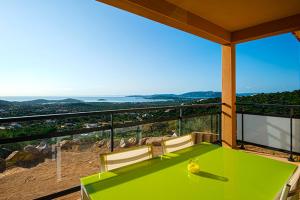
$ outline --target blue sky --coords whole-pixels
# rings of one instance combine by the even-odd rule
[[[221,46],[203,39],[97,2],[93,0],[45,0],[41,1],[31,0],[10,0],[1,2],[0,13],[0,69],[1,73],[0,84],[0,96],[93,96],[139,94],[166,93],[181,93],[191,91],[208,90],[221,91]],[[290,33],[269,38],[237,45],[237,92],[270,92],[300,89],[300,44]]]

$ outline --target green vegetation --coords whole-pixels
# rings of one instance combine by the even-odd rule
[[[271,104],[292,105],[300,105],[300,90],[296,90],[292,92],[287,92],[267,93],[265,94],[263,93],[251,96],[238,97],[237,100],[237,104],[241,103],[258,104]],[[269,106],[255,106],[250,105],[246,106],[238,106],[238,111],[244,110],[244,112],[260,114],[268,115],[281,116],[289,117],[290,115],[290,108],[285,107]],[[300,108],[294,108],[294,117],[300,118]]]
[[[59,113],[95,111],[118,109],[134,108],[160,106],[175,105],[182,105],[216,103],[221,102],[221,98],[211,98],[204,100],[179,100],[155,102],[133,103],[118,103],[96,102],[91,103],[79,102],[77,100],[69,99],[54,103],[55,102],[48,103],[43,100],[38,100],[27,102],[16,102],[0,101],[0,117],[12,117],[28,115],[35,115]],[[77,130],[91,128],[104,127],[110,124],[110,115],[97,115],[99,116],[76,117],[64,119],[47,120],[39,121],[25,122],[13,124],[0,124],[0,138],[11,138],[15,137],[49,133],[54,132],[60,132],[72,130]],[[283,104],[300,105],[300,89],[292,92],[273,93],[265,94],[260,94],[249,96],[241,96],[237,97],[238,111],[244,110],[244,112],[262,114],[285,116],[289,116],[290,111],[289,108],[271,107],[258,107],[250,105],[244,106],[238,104],[245,103],[272,104]],[[144,130],[145,134],[155,136],[162,134],[168,134],[172,130],[178,130],[177,120],[168,122],[160,122],[166,119],[179,116],[179,110],[170,109],[160,110],[144,112],[139,112],[118,114],[114,115],[114,124],[117,126],[122,126],[122,124],[153,120],[158,121],[158,123],[152,123],[151,127]],[[189,132],[193,130],[205,129],[210,131],[210,115],[221,110],[217,108],[187,108],[183,109],[183,116],[198,116],[197,118],[185,119],[182,128],[182,132]],[[295,116],[300,118],[300,110],[295,108]],[[207,117],[199,117],[199,115],[204,115],[207,114]],[[218,123],[214,117],[213,124]],[[218,129],[214,126],[214,130]]]

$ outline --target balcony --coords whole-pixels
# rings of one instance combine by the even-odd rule
[[[1,195],[0,199],[52,199],[56,198],[67,199],[80,198],[79,191],[82,199],[98,199],[104,196],[111,198],[140,199],[143,194],[146,199],[158,198],[165,194],[164,185],[170,193],[162,199],[172,198],[209,199],[286,199],[290,196],[297,197],[298,190],[299,168],[291,163],[299,160],[297,157],[300,152],[299,137],[298,106],[274,105],[249,105],[236,104],[236,46],[241,43],[285,33],[293,33],[299,40],[300,22],[300,1],[291,0],[272,2],[266,0],[260,1],[220,1],[212,3],[208,1],[146,0],[97,0],[104,3],[220,44],[222,51],[222,98],[219,104],[174,106],[101,111],[6,118],[0,118],[1,172],[0,177]],[[121,152],[132,147],[150,144],[153,158],[144,162],[107,172],[99,173],[101,167],[99,155],[108,155],[113,152]],[[165,143],[171,139],[186,135],[191,137],[196,135],[198,144],[179,151],[164,153]],[[254,146],[257,146],[273,153],[282,152],[288,155],[289,164],[235,150],[239,148],[248,150]],[[267,111],[269,107],[274,107],[283,112],[275,116]],[[155,188],[158,196],[147,195],[151,187],[143,187],[144,183]],[[248,112],[248,106],[262,108],[261,112],[256,113]],[[123,158],[126,162],[131,159]],[[18,136],[13,136],[18,131]],[[19,136],[22,132],[25,136]],[[202,143],[207,142],[216,144]]]

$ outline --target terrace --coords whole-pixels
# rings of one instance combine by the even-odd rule
[[[80,183],[84,186],[88,196],[81,198],[94,199],[100,197],[113,198],[134,199],[133,193],[138,189],[137,194],[138,198],[150,190],[156,191],[158,196],[164,195],[161,191],[185,191],[181,193],[169,193],[167,198],[188,198],[193,199],[203,197],[207,199],[271,199],[278,198],[295,170],[296,166],[237,151],[233,149],[256,146],[282,152],[279,156],[286,157],[292,162],[298,161],[297,157],[300,153],[299,132],[300,124],[298,116],[300,105],[276,105],[236,104],[236,44],[280,34],[291,32],[299,39],[300,27],[300,3],[296,0],[279,1],[275,2],[270,0],[242,2],[232,0],[212,3],[211,1],[143,0],[99,0],[99,1],[215,42],[222,45],[222,102],[215,104],[201,104],[87,112],[16,117],[12,118],[0,118],[0,126],[5,128],[14,124],[25,131],[28,126],[34,126],[37,130],[29,136],[0,138],[1,148],[15,150],[14,154],[6,158],[6,167],[0,175],[1,199],[31,199],[79,199]],[[101,167],[99,155],[111,152],[120,152],[132,146],[152,145],[155,159],[115,170],[111,173],[98,174]],[[164,155],[161,143],[173,137],[188,135],[193,133],[197,135],[197,143],[206,142],[214,143],[215,145],[203,143],[175,153]],[[184,172],[189,159],[197,159],[204,171],[198,176],[188,175]],[[270,107],[283,111],[281,115],[274,116],[263,110]],[[263,109],[258,113],[252,113],[248,111],[249,106]],[[48,130],[45,134],[38,134],[46,123]],[[145,199],[154,197],[149,194]],[[171,177],[178,174],[178,179]]]

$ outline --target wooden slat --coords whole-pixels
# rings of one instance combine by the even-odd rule
[[[231,39],[232,43],[240,43],[262,38],[276,35],[290,32],[298,30],[300,30],[300,14],[296,15],[281,19],[270,22],[265,23],[234,32],[232,32],[232,36]]]
[[[222,142],[223,146],[227,147],[236,148],[236,72],[235,55],[236,57],[235,45],[223,45],[222,48]]]
[[[107,4],[130,12],[164,24],[204,38],[221,44],[230,44],[230,32],[221,27],[202,18],[192,13],[164,0],[96,0]]]

